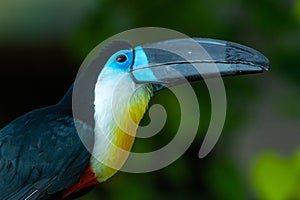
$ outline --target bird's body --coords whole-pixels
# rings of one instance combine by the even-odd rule
[[[132,147],[139,122],[143,117],[151,97],[156,92],[168,86],[182,83],[182,76],[191,81],[203,79],[197,71],[190,69],[191,65],[180,57],[165,51],[155,50],[152,45],[149,49],[141,47],[133,48],[125,42],[120,42],[117,49],[108,52],[104,50],[106,57],[100,53],[97,59],[91,62],[90,66],[79,79],[79,84],[73,84],[60,102],[55,105],[33,111],[18,118],[0,130],[0,199],[5,200],[71,199],[75,198],[97,183],[105,181],[116,173],[125,162]],[[222,49],[208,61],[193,60],[190,62],[219,65],[221,75],[229,75],[259,72],[267,68],[268,62],[265,57],[255,51],[240,45],[203,39],[195,39],[196,42],[207,46],[209,52],[217,47]],[[166,42],[158,43],[158,46],[165,44],[179,45],[170,40]],[[180,71],[184,75],[179,76],[174,70]],[[178,40],[186,45],[187,40]],[[79,88],[76,95],[74,103],[74,93]],[[233,53],[235,48],[238,54]],[[207,70],[208,75],[213,73]],[[184,44],[184,48],[178,47],[187,50]]]
[[[34,111],[22,116],[11,123],[0,131],[0,146],[1,150],[0,159],[0,177],[14,177],[10,180],[4,179],[0,180],[2,198],[7,199],[47,199],[54,195],[54,199],[65,198],[83,189],[104,181],[116,173],[117,170],[106,166],[100,162],[95,157],[106,159],[120,160],[123,164],[127,156],[123,154],[118,157],[119,153],[115,152],[113,146],[108,146],[104,137],[108,137],[110,141],[119,147],[125,150],[130,151],[134,141],[134,137],[138,124],[142,118],[147,108],[152,92],[150,87],[141,87],[131,83],[129,77],[123,77],[122,86],[120,88],[114,80],[105,82],[110,85],[102,84],[97,85],[95,90],[100,94],[107,94],[103,99],[101,96],[96,95],[94,104],[100,107],[95,106],[95,119],[96,123],[95,132],[95,143],[99,144],[94,148],[92,153],[94,157],[91,154],[85,147],[77,134],[78,124],[82,124],[83,133],[93,135],[92,130],[88,125],[77,121],[76,126],[72,114],[72,104],[71,97],[66,97],[56,105]],[[113,110],[108,109],[114,94],[123,94],[116,99],[114,108],[120,112],[114,114]],[[144,90],[141,92],[135,92],[137,96],[131,97],[136,90]],[[122,125],[115,122],[117,117]],[[35,131],[31,131],[30,127],[36,127]],[[100,128],[107,134],[101,134]],[[124,84],[124,79],[127,79],[128,84]],[[71,88],[67,95],[71,95]],[[124,133],[129,131],[132,135]],[[102,91],[106,88],[110,89],[106,91]],[[133,123],[128,119],[134,119]],[[44,187],[44,191],[39,189]]]

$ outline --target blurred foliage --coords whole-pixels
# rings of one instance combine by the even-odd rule
[[[294,13],[296,20],[300,21],[300,1],[298,0],[296,0],[295,3],[294,9]]]
[[[21,46],[50,46],[54,44],[63,47],[70,59],[70,63],[78,68],[85,57],[94,47],[107,38],[119,32],[138,27],[152,26],[169,28],[179,31],[192,37],[207,37],[228,40],[244,44],[259,50],[270,59],[272,69],[268,74],[229,78],[224,79],[228,102],[226,123],[220,140],[211,154],[202,160],[197,157],[200,146],[209,123],[210,115],[210,100],[205,83],[199,83],[192,85],[197,92],[200,106],[201,116],[199,132],[194,143],[181,158],[168,167],[155,172],[144,174],[131,174],[120,172],[107,182],[100,184],[90,193],[79,199],[84,200],[107,199],[121,200],[126,199],[226,199],[231,200],[250,199],[254,196],[249,191],[252,184],[256,193],[256,198],[270,200],[300,199],[299,186],[300,153],[296,154],[290,158],[280,157],[278,153],[264,154],[258,158],[252,169],[252,183],[245,183],[248,171],[236,163],[234,156],[225,152],[232,147],[230,141],[237,134],[243,134],[243,127],[252,123],[256,116],[250,116],[250,112],[256,109],[252,104],[258,101],[262,94],[261,87],[267,78],[276,75],[293,83],[295,90],[299,91],[300,81],[300,0],[226,0],[222,1],[216,0],[147,0],[118,0],[82,1],[47,1],[43,3],[34,0],[26,1],[17,0],[7,1],[2,0],[0,4],[0,44],[14,48]],[[152,99],[151,104],[162,104],[168,112],[169,117],[166,125],[162,131],[151,139],[137,139],[133,151],[143,152],[159,148],[170,141],[174,137],[179,119],[178,103],[170,91],[166,90],[158,94]],[[274,108],[295,120],[299,120],[299,95],[292,95],[275,105]],[[141,124],[149,123],[148,112]],[[272,87],[277,88],[276,83]]]
[[[246,199],[246,195],[245,186],[242,181],[240,176],[239,171],[232,161],[230,161],[222,159],[218,159],[217,161],[213,162],[208,166],[206,170],[208,174],[207,173],[206,180],[208,185],[213,198],[211,199],[226,199],[231,200]]]
[[[258,158],[254,164],[252,171],[252,177],[256,188],[257,194],[261,199],[268,200],[280,200],[289,199],[293,200],[300,199],[300,191],[299,193],[300,181],[299,179],[300,175],[300,150],[298,149],[292,157],[288,158],[280,156],[278,153],[265,153]]]

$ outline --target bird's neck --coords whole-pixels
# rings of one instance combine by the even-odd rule
[[[95,88],[95,140],[92,159],[92,166],[99,182],[105,181],[119,170],[125,162],[131,150],[138,125],[140,121],[143,117],[148,105],[148,103],[152,95],[152,87],[149,85],[138,85],[134,83],[129,76],[124,76],[120,82],[116,81],[99,80]]]

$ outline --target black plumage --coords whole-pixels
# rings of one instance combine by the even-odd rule
[[[86,168],[89,162],[90,154],[79,138],[72,115],[71,102],[65,102],[70,101],[71,97],[65,97],[64,100],[56,105],[36,110],[28,113],[18,118],[0,130],[0,195],[1,199],[28,199],[46,199],[54,195],[58,197],[60,192],[69,187],[79,180],[80,176]],[[88,130],[87,126],[85,126],[85,133],[90,135],[92,129]]]

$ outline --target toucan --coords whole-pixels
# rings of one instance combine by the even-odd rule
[[[60,101],[54,105],[32,111],[14,120],[0,130],[0,196],[1,200],[74,199],[83,195],[98,183],[106,181],[119,170],[106,164],[110,162],[117,162],[120,167],[126,162],[127,154],[122,155],[111,146],[116,146],[127,152],[131,150],[138,125],[143,117],[152,96],[163,89],[185,83],[221,76],[230,76],[263,72],[269,69],[269,61],[263,54],[251,48],[236,43],[212,39],[198,38],[179,38],[133,46],[127,41],[116,41],[112,42],[101,50],[94,59],[90,61]]]

